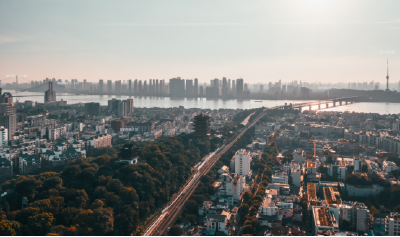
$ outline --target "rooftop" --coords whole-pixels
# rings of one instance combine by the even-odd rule
[[[308,198],[309,202],[310,200],[314,200],[317,199],[316,194],[316,183],[308,183],[307,186],[307,190]]]
[[[250,152],[244,149],[241,149],[237,151],[236,154],[239,154],[248,155],[249,153]]]
[[[307,168],[316,168],[316,164],[313,162],[307,162]]]
[[[315,226],[334,227],[338,227],[335,217],[333,213],[329,211],[329,208],[321,207],[313,207],[313,212],[314,216]]]
[[[325,199],[328,205],[331,204],[341,204],[342,202],[340,196],[340,194],[337,188],[331,187],[324,187],[323,190]]]

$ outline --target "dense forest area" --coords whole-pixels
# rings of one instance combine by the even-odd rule
[[[1,190],[9,193],[0,201],[2,209],[0,227],[6,234],[35,235],[44,235],[50,233],[62,235],[127,235],[141,231],[141,224],[148,216],[166,203],[169,199],[185,182],[191,172],[191,167],[201,159],[200,146],[205,154],[210,151],[209,141],[197,141],[186,145],[177,139],[172,141],[167,139],[156,144],[149,144],[141,148],[141,159],[147,162],[137,166],[131,165],[125,165],[118,162],[117,155],[103,155],[93,159],[80,159],[69,164],[61,173],[47,172],[37,175],[23,176],[8,181],[1,186]],[[21,210],[23,197],[27,197],[29,206]]]
[[[45,172],[34,175],[22,176],[7,181],[0,186],[0,193],[8,192],[0,200],[0,233],[7,235],[136,235],[141,233],[151,216],[170,200],[172,196],[180,189],[192,172],[191,168],[205,155],[219,147],[223,142],[222,138],[200,139],[195,138],[190,134],[183,134],[173,139],[163,139],[153,142],[133,144],[139,148],[141,165],[134,165],[122,164],[118,162],[118,151],[126,141],[122,140],[113,140],[113,148],[107,148],[96,150],[96,158],[79,159],[69,163],[61,172]],[[223,130],[233,135],[241,128],[231,125]],[[23,206],[23,200],[26,196],[28,206]],[[250,113],[246,110],[236,116],[245,117],[242,113]],[[231,153],[220,160],[228,159]]]

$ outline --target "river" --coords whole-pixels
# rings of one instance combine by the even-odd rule
[[[102,105],[108,105],[108,100],[115,98],[121,100],[132,98],[134,101],[134,107],[159,107],[166,108],[183,106],[187,108],[218,109],[222,108],[231,109],[248,109],[262,107],[272,107],[285,104],[305,102],[306,101],[294,100],[263,100],[260,102],[256,100],[227,100],[217,99],[195,98],[179,98],[144,96],[119,96],[97,95],[79,95],[64,93],[57,93],[57,100],[66,100],[69,104],[94,102],[98,102]],[[387,114],[396,114],[400,113],[400,103],[369,103],[363,102],[324,109],[321,111],[342,111]],[[44,93],[36,92],[21,92],[15,93],[15,91],[4,89],[3,92],[9,92],[14,96],[25,96],[23,97],[14,97],[14,103],[18,100],[21,102],[28,100],[43,103],[44,101]],[[312,109],[317,109],[315,105]]]

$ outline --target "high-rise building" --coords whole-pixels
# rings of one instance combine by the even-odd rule
[[[100,79],[99,82],[99,91],[100,93],[104,92],[103,87],[104,87],[103,80],[104,79]]]
[[[136,78],[134,81],[134,87],[133,85],[134,89],[135,90],[133,90],[135,95],[138,94],[138,81]]]
[[[133,99],[127,99],[126,102],[127,110],[127,114],[132,114],[134,110],[134,103]]]
[[[244,88],[243,79],[237,79],[236,82],[236,93],[237,97],[242,97],[243,95]]]
[[[115,81],[115,93],[121,93],[122,91],[122,87],[121,80],[117,80],[119,81]]]
[[[210,135],[209,118],[210,117],[203,114],[201,114],[194,117],[194,126],[195,130],[194,132],[194,136],[199,137],[206,137]]]
[[[235,174],[246,176],[251,175],[250,166],[251,160],[249,152],[243,149],[239,150],[235,153]]]
[[[165,89],[164,90],[165,86],[165,81],[163,78],[160,82],[160,94],[163,94]]]
[[[223,77],[222,82],[222,89],[221,93],[222,97],[227,97],[228,93],[228,85],[226,77]]]
[[[128,82],[128,87],[129,89],[128,90],[130,95],[132,92],[132,81],[130,78]]]
[[[235,97],[237,92],[236,89],[236,81],[234,80],[232,80],[232,93]]]
[[[189,97],[193,96],[194,91],[193,86],[193,80],[191,80],[187,79],[186,82],[186,96],[191,96]]]
[[[8,129],[3,126],[0,126],[0,147],[4,147],[3,148],[8,146],[9,137],[8,134]]]
[[[118,104],[118,116],[126,116],[127,114],[127,105],[126,101],[120,101]]]
[[[196,77],[194,80],[194,96],[198,96],[199,95],[198,91],[199,93],[198,88],[199,90],[198,85],[198,80]]]
[[[147,82],[148,81],[144,80],[143,87],[143,94],[146,95],[148,94],[148,89]]]
[[[159,81],[160,80],[156,79],[156,87],[155,92],[158,96],[160,90],[159,89]]]
[[[100,103],[96,103],[93,102],[89,103],[85,103],[84,109],[85,111],[85,117],[89,117],[98,116],[100,115]]]
[[[13,102],[13,98],[11,94],[7,92],[2,95],[1,96],[2,90],[0,87],[0,96],[1,94],[0,101],[0,126],[2,126],[7,129],[8,137],[9,140],[12,140],[12,138],[16,130],[17,123],[16,108],[14,103]]]
[[[152,79],[150,79],[149,82],[149,88],[148,93],[151,94],[152,94],[153,90],[152,92],[153,87],[152,83]]]
[[[221,94],[221,89],[219,79],[215,78],[217,79],[214,79],[213,86],[213,96],[211,97],[218,98]]]
[[[84,79],[83,84],[83,88],[81,89],[86,90],[87,88],[87,83],[86,79]]]
[[[112,93],[112,82],[113,81],[109,80],[107,82],[107,91],[108,93]]]
[[[199,89],[199,96],[202,97],[204,96],[204,91],[203,86],[200,86]]]
[[[179,77],[177,78],[173,78],[169,80],[169,95],[173,97],[174,96],[178,97],[182,97],[185,96],[185,80]]]
[[[140,95],[142,95],[143,91],[142,80],[139,80],[138,88],[138,92],[136,92]]]
[[[45,92],[44,101],[45,103],[54,102],[56,101],[56,93],[53,89],[53,82],[49,82],[49,89]]]
[[[108,110],[115,112],[118,112],[118,104],[122,101],[120,100],[116,100],[114,97],[112,100],[108,100]]]

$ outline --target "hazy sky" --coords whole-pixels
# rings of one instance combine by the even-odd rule
[[[394,50],[395,54],[389,56],[391,82],[400,81],[400,48],[400,0],[387,1],[347,0],[264,1],[203,0],[199,1],[177,0],[109,1],[97,0],[35,1],[1,0],[0,5],[0,79],[5,80],[7,74],[28,74],[27,80],[41,80],[47,77],[61,79],[86,79],[93,82],[99,79],[125,80],[130,79],[167,79],[179,76],[186,79],[197,77],[201,82],[207,82],[211,79],[226,77],[233,79],[241,77],[251,83],[275,81],[280,79],[285,82],[294,80],[327,82],[374,81],[385,83],[386,57],[380,50]]]

